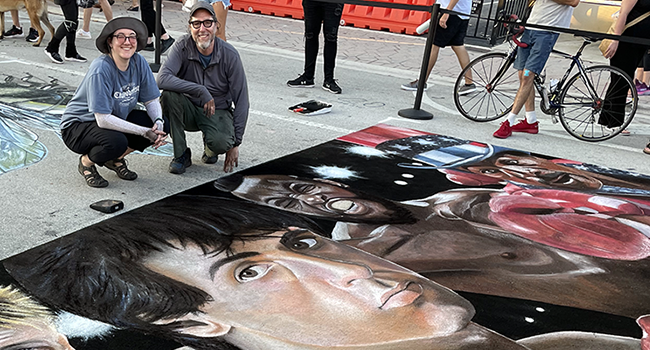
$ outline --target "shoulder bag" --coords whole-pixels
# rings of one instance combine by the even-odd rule
[[[629,28],[635,25],[643,20],[649,16],[650,16],[650,12],[646,12],[648,13],[643,14],[627,24],[626,25],[623,32]],[[613,40],[611,39],[603,39],[600,44],[599,47],[600,50],[604,57],[605,52]],[[607,34],[614,34],[614,28],[616,24],[615,20],[610,27],[607,32]]]

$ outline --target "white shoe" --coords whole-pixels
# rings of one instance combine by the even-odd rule
[[[76,38],[83,39],[92,39],[91,33],[89,32],[84,31],[83,29],[79,29],[76,33]]]

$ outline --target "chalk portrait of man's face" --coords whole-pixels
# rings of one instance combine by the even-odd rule
[[[385,204],[372,199],[363,198],[345,188],[340,184],[330,181],[321,181],[297,178],[284,175],[255,175],[244,177],[242,185],[231,193],[239,197],[256,203],[266,205],[296,213],[326,217],[337,217],[343,215],[350,218],[357,217],[362,217],[366,219],[388,219],[391,211]]]
[[[328,347],[343,346],[359,346],[447,336],[459,331],[468,325],[474,313],[473,305],[448,289],[390,262],[298,228],[289,228],[253,241],[233,243],[230,253],[206,254],[197,246],[191,244],[161,251],[150,256],[143,261],[144,266],[156,272],[207,292],[212,300],[201,308],[202,314],[185,316],[184,320],[195,319],[208,326],[189,327],[186,331],[200,337],[223,336],[236,346],[240,337],[269,344],[269,341],[291,342]]]
[[[490,164],[480,164],[467,166],[468,171],[501,180],[512,181],[523,184],[566,189],[583,190],[590,190],[602,188],[603,183],[589,174],[588,172],[561,165],[539,157],[507,154],[503,155],[492,160]]]

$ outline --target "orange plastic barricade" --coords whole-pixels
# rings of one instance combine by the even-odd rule
[[[415,30],[418,26],[429,18],[429,13],[421,11],[415,11],[377,7],[372,7],[357,5],[345,5],[341,21],[343,25],[348,25],[360,28],[388,31],[396,33],[416,34]],[[380,2],[431,6],[434,2],[434,0],[388,0]]]
[[[281,17],[289,17],[298,19],[302,19],[304,18],[301,0],[234,0],[232,3],[232,9],[235,10],[244,11],[254,13],[259,13]]]
[[[355,5],[346,4],[342,15],[341,24],[361,28],[394,32],[395,33],[416,34],[415,28],[430,18],[428,12]],[[281,17],[290,17],[303,20],[304,16],[302,6],[302,0],[232,0],[232,6],[233,10],[259,13]],[[426,6],[432,6],[435,0],[383,0],[381,2],[419,5]]]

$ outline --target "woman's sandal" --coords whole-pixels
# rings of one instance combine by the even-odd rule
[[[649,142],[643,150],[644,153],[646,154],[650,154],[650,144]]]
[[[127,11],[138,12],[139,10],[139,6],[129,6],[131,7],[127,8]]]
[[[82,162],[82,156],[79,161],[78,170],[80,174],[84,177],[86,182],[88,186],[92,187],[99,188],[107,187],[109,183],[97,172],[95,165],[88,167],[84,166]]]
[[[120,158],[108,161],[103,165],[107,168],[113,171],[117,174],[119,178],[130,181],[137,179],[137,173],[132,171],[127,168],[127,164],[124,158],[118,159]],[[121,165],[117,166],[116,163],[121,163]]]

